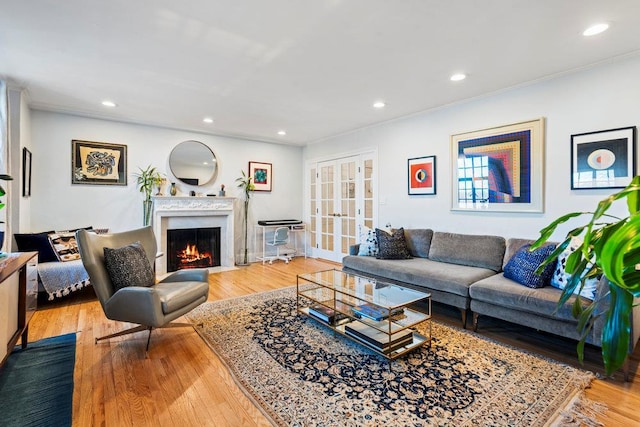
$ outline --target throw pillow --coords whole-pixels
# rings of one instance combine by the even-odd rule
[[[49,239],[57,255],[58,260],[63,262],[68,261],[77,260],[81,258],[78,250],[74,232],[56,232],[48,235]]]
[[[403,228],[399,228],[391,232],[391,234],[381,229],[376,229],[376,236],[378,243],[378,254],[375,258],[382,259],[407,259],[412,258],[406,243]]]
[[[363,227],[361,230],[359,243],[360,243],[359,247],[358,256],[377,256],[379,249],[375,231],[367,227]]]
[[[546,245],[532,252],[529,249],[531,245],[527,244],[519,249],[508,262],[504,269],[504,277],[515,281],[530,288],[541,288],[549,284],[550,279],[555,267],[553,263],[548,265],[539,276],[535,272],[540,265],[555,249],[555,245]]]
[[[14,235],[19,252],[29,252],[34,251],[38,252],[38,263],[51,262],[58,262],[59,259],[48,237],[48,235],[54,231],[48,231],[50,232],[18,234],[14,234]]]
[[[136,242],[129,245],[118,248],[103,248],[106,269],[114,287],[114,291],[130,286],[138,286],[147,287],[152,286],[155,282],[155,276],[151,265],[145,251],[140,242]]]
[[[557,265],[552,277],[551,286],[555,287],[562,290],[567,285],[571,275],[565,271],[566,262],[569,255],[582,245],[582,239],[579,237],[573,237],[565,250],[558,256]],[[585,298],[592,300],[594,299],[598,282],[598,279],[594,278],[586,279],[581,292],[579,284],[574,290],[574,294],[578,294]]]

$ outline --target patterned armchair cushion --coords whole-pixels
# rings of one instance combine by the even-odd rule
[[[129,245],[118,248],[104,248],[105,267],[108,273],[114,287],[114,291],[130,286],[140,286],[145,287],[152,286],[155,282],[155,276],[151,265],[145,251],[140,242],[136,242]]]

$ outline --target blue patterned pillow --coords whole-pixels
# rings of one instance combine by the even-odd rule
[[[538,275],[535,272],[538,267],[555,249],[555,245],[547,245],[537,249],[533,252],[529,251],[530,243],[523,246],[513,255],[504,268],[504,277],[515,281],[530,288],[541,288],[549,284],[552,275],[555,267],[554,262],[547,265],[542,274]]]

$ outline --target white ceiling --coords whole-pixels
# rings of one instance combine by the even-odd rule
[[[0,0],[0,75],[19,87],[26,88],[33,108],[268,141],[302,145],[379,122],[446,105],[640,52],[640,0],[179,0]],[[580,35],[587,26],[602,20],[611,24],[609,31],[589,39]],[[461,82],[450,82],[450,74],[464,71],[469,77]],[[375,100],[384,100],[389,105],[380,111],[371,107]],[[108,109],[100,104],[105,98],[115,101],[119,107]],[[201,122],[206,115],[216,120],[212,125]],[[287,136],[275,134],[285,128]]]

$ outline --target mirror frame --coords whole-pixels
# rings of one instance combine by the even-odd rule
[[[218,158],[211,148],[202,142],[194,140],[185,140],[176,145],[171,151],[168,161],[170,170],[175,179],[183,184],[201,187],[215,182],[219,171]],[[201,150],[203,148],[207,150],[207,154],[210,154],[215,162],[215,165],[208,180],[194,184],[185,181],[175,171],[177,169],[177,165],[172,165],[172,159],[175,161],[177,150],[189,143],[190,144],[198,144],[203,147],[197,149]],[[189,159],[194,167],[200,167],[202,164],[202,156],[197,156],[197,158],[193,157]],[[181,167],[189,167],[183,165]]]

